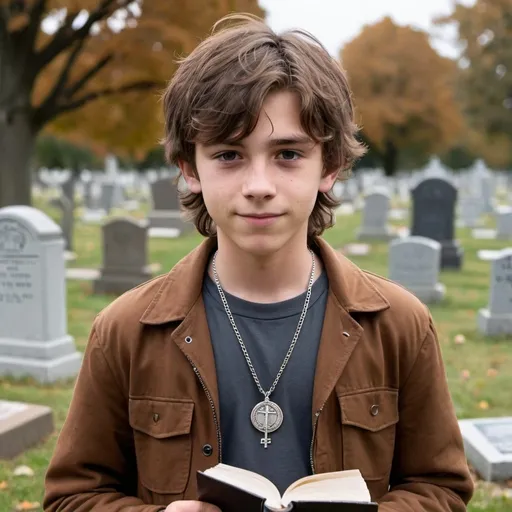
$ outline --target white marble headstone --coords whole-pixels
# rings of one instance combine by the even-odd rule
[[[27,206],[12,206],[0,209],[0,375],[31,376],[43,383],[77,375],[81,361],[81,355],[76,351],[73,338],[67,334],[64,244],[61,228],[42,212]]]

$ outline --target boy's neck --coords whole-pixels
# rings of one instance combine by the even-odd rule
[[[305,241],[298,248],[296,243],[288,247],[284,247],[279,251],[267,257],[259,257],[252,255],[229,243],[221,243],[225,241],[220,239],[216,261],[217,274],[223,290],[230,294],[251,302],[262,303],[275,303],[293,298],[305,292],[309,282],[312,264],[312,256]],[[315,254],[315,280],[319,277],[322,271],[321,260]],[[212,264],[210,261],[209,272],[210,277],[214,279]]]

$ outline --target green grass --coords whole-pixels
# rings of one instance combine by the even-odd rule
[[[438,330],[445,361],[450,388],[459,418],[512,415],[512,338],[486,339],[476,331],[476,312],[487,304],[490,269],[490,263],[479,261],[475,255],[480,248],[499,249],[508,246],[505,241],[471,240],[469,230],[458,230],[457,236],[465,250],[463,271],[442,272],[441,281],[448,287],[445,301],[431,308]],[[42,502],[44,474],[53,450],[58,432],[63,423],[72,394],[73,381],[47,386],[39,385],[29,380],[19,381],[0,379],[0,396],[5,399],[48,405],[53,409],[57,430],[49,439],[14,460],[0,462],[0,482],[5,481],[8,487],[0,491],[0,511],[7,512],[15,509],[16,505],[24,500]],[[114,298],[92,296],[90,283],[68,281],[68,322],[70,334],[74,336],[79,350],[84,349],[93,317]],[[70,264],[76,267],[99,267],[101,263],[101,248],[100,227],[77,224],[75,228],[75,250],[79,258]],[[201,241],[197,234],[174,240],[150,240],[150,263],[159,263],[164,273]],[[512,510],[512,500],[494,496],[498,487],[480,483],[469,511],[503,512]],[[337,248],[355,240],[355,232],[360,223],[360,214],[338,217],[336,226],[325,234],[325,238]],[[387,243],[374,243],[368,256],[351,258],[361,267],[386,276],[388,265]],[[13,468],[21,464],[30,466],[36,472],[34,477],[12,477]],[[454,344],[454,337],[462,333],[467,341],[463,344]],[[393,223],[397,225],[407,225],[408,220]],[[47,210],[55,217],[56,212]],[[487,224],[491,226],[492,220],[488,219]]]

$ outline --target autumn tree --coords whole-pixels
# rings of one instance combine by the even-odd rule
[[[191,51],[221,16],[233,11],[243,11],[264,15],[255,0],[0,0],[0,207],[7,204],[30,204],[30,160],[37,136],[44,128],[76,142],[88,141],[97,147],[142,156],[147,149],[154,147],[161,134],[159,94],[173,71],[177,57]]]
[[[456,26],[461,51],[458,63],[460,68],[458,88],[470,126],[476,131],[472,138],[472,148],[492,166],[506,166],[512,164],[512,2],[508,0],[478,0],[471,6],[456,4],[453,13],[449,16],[436,21],[441,24],[452,23]]]
[[[361,33],[343,48],[340,55],[342,66],[347,70],[363,135],[371,150],[378,156],[386,175],[391,175],[397,170],[400,154],[405,151],[419,159],[450,146],[460,133],[463,124],[460,112],[454,98],[453,85],[455,66],[453,62],[440,56],[430,45],[427,33],[409,27],[396,25],[389,17],[375,24],[364,27]]]

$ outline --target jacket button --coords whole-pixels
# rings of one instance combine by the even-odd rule
[[[213,447],[209,444],[205,444],[202,449],[203,454],[208,457],[212,455],[213,453]]]
[[[371,415],[373,416],[377,416],[379,413],[379,406],[375,404],[371,406],[370,411]]]
[[[160,417],[158,413],[154,413],[153,416],[153,422],[156,423],[159,421]]]

